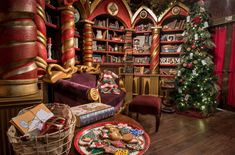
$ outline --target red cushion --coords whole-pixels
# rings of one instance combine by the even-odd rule
[[[154,107],[158,109],[160,108],[161,103],[161,99],[160,97],[150,96],[146,96],[138,95],[140,96],[136,96],[132,101],[130,104],[130,106],[143,106],[150,107]]]

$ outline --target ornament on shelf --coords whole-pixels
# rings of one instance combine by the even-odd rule
[[[98,39],[102,39],[103,38],[102,31],[101,30],[97,30],[96,38]]]
[[[52,43],[51,38],[48,38],[47,48],[48,52],[48,59],[51,60],[52,58],[52,53],[51,49],[52,47]]]

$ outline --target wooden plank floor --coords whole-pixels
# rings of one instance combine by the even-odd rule
[[[235,155],[235,113],[219,110],[215,115],[205,119],[199,119],[177,114],[170,114],[162,113],[161,121],[159,131],[156,133],[154,133],[155,127],[155,117],[148,115],[140,115],[139,121],[150,135],[151,139],[151,145],[149,149],[146,154],[149,155]]]

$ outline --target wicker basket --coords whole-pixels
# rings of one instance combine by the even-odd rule
[[[76,119],[75,115],[73,115],[70,109],[70,107],[64,104],[57,104],[49,105],[48,103],[47,107],[53,112],[55,116],[58,116],[63,117],[65,113],[68,117],[66,119],[68,123],[67,127],[63,129],[56,132],[39,136],[33,136],[35,137],[29,136],[18,136],[18,133],[13,125],[9,128],[7,133],[9,141],[12,145],[14,150],[17,155],[60,155],[69,154],[74,134],[75,125],[76,123]],[[19,114],[31,108],[33,107],[30,107],[25,109],[21,110]]]

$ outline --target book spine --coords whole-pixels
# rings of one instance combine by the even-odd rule
[[[87,114],[80,116],[80,127],[94,122],[107,118],[114,115],[115,111],[115,109],[116,108],[113,107],[109,108],[102,110]]]

